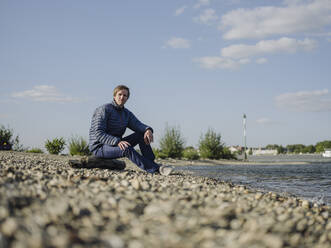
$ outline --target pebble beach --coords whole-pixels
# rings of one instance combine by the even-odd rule
[[[327,248],[331,247],[331,211],[329,206],[316,204],[293,196],[279,195],[273,192],[261,192],[242,185],[235,185],[208,178],[192,176],[189,172],[180,171],[181,161],[168,161],[177,168],[173,175],[167,176],[146,173],[124,158],[127,165],[126,170],[119,171],[102,168],[75,168],[69,165],[70,156],[36,154],[8,151],[0,151],[0,247],[98,247],[121,248],[166,247],[182,248],[197,247],[202,248],[225,247],[237,248],[242,247],[269,248],[294,247],[314,247]]]

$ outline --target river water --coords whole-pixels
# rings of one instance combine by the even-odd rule
[[[195,175],[213,178],[223,181],[247,186],[264,191],[271,191],[283,194],[295,195],[300,198],[305,199],[322,204],[326,204],[331,206],[331,158],[324,158],[320,155],[279,155],[275,156],[248,156],[249,161],[254,161],[267,164],[251,165],[227,165],[205,166],[188,166],[181,168],[192,171]],[[294,161],[305,162],[309,162],[309,164],[291,164],[287,162],[296,162]],[[271,165],[270,162],[277,162]]]

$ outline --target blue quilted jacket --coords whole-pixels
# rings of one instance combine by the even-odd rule
[[[115,102],[106,104],[97,108],[94,113],[92,118],[91,125],[89,132],[89,148],[91,152],[94,152],[104,144],[107,144],[113,146],[117,146],[126,130],[127,127],[136,132],[144,133],[148,129],[152,129],[152,128],[144,124],[137,119],[132,112],[125,108],[120,108]]]

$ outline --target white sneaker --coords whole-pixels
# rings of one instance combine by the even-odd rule
[[[174,168],[174,167],[167,165],[162,165],[159,167],[159,171],[161,175],[166,176],[170,175],[172,172]]]

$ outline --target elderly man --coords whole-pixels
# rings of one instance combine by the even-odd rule
[[[169,175],[173,169],[171,166],[159,165],[154,162],[155,157],[152,150],[150,143],[153,142],[153,129],[139,121],[134,114],[124,107],[130,95],[130,91],[128,87],[124,85],[118,85],[113,92],[113,99],[112,103],[106,104],[97,108],[93,114],[89,136],[89,148],[93,155],[98,158],[105,158],[114,159],[124,157],[126,157],[142,169],[150,173],[154,173],[157,172],[163,175]],[[126,128],[128,128],[134,131],[134,133],[125,137],[122,137],[125,132]],[[138,143],[142,155],[137,152],[134,148]]]

